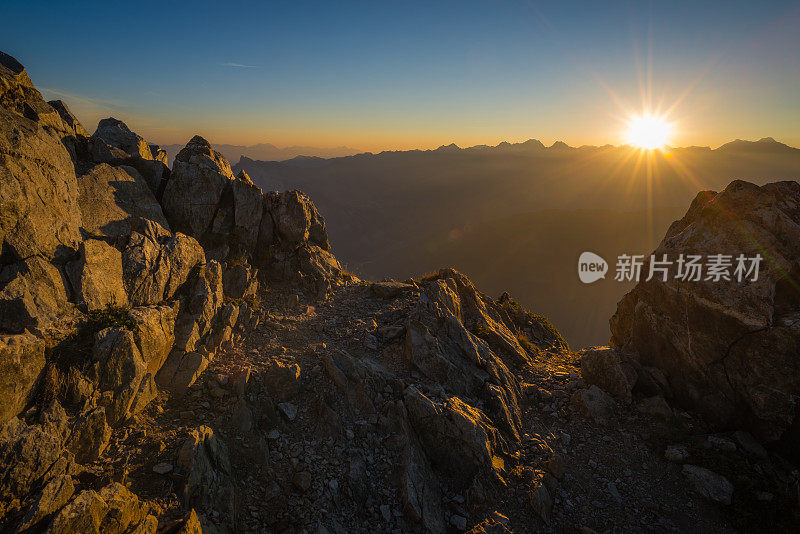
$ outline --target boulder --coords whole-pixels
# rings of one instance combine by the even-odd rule
[[[37,123],[4,107],[0,107],[0,215],[0,256],[18,261],[38,255],[49,260],[63,261],[73,255],[81,239],[80,233],[81,217],[77,204],[78,192],[74,166],[67,150],[57,137],[49,133]]]
[[[588,389],[577,390],[571,397],[571,404],[582,414],[599,422],[607,422],[614,417],[614,402],[609,395],[595,385],[591,385]]]
[[[734,487],[725,477],[705,468],[689,464],[684,464],[682,470],[684,475],[697,492],[699,494],[710,501],[721,504],[730,505]]]
[[[130,409],[136,395],[147,372],[147,366],[143,360],[140,350],[135,341],[135,336],[130,330],[120,327],[109,327],[98,332],[95,337],[95,343],[93,351],[93,360],[95,364],[93,376],[101,392],[111,392],[104,400],[108,422],[112,427],[123,421],[131,414]]]
[[[128,297],[123,283],[122,260],[122,255],[120,251],[104,241],[93,239],[88,239],[81,244],[79,259],[69,265],[67,270],[76,294],[76,298],[87,311],[101,310],[110,307],[124,307],[128,305]]]
[[[233,232],[242,250],[252,251],[258,242],[260,222],[263,215],[264,206],[261,188],[253,184],[245,174],[241,173],[238,178],[229,185],[232,189],[234,210],[234,228]]]
[[[19,413],[29,401],[33,388],[45,365],[45,344],[43,340],[28,333],[0,336],[0,426]]]
[[[80,123],[75,115],[71,112],[66,104],[61,99],[54,100],[48,101],[48,103],[59,115],[64,122],[73,130],[76,137],[86,138],[90,135]]]
[[[269,203],[269,208],[279,241],[285,247],[290,249],[307,242],[318,246],[322,249],[328,251],[330,247],[324,220],[308,197],[300,191],[294,190],[281,193],[273,192],[268,193]]]
[[[176,156],[171,175],[164,191],[163,204],[165,213],[176,229],[200,238],[210,230],[224,192],[234,178],[229,163],[221,154],[213,150],[208,142],[200,136],[195,136],[189,142]]]
[[[125,123],[114,118],[107,118],[100,121],[92,138],[103,140],[109,146],[122,150],[126,155],[138,157],[149,160],[153,159],[149,146],[144,139],[130,130]]]
[[[132,330],[143,361],[146,366],[146,371],[154,375],[159,370],[166,360],[175,341],[174,331],[176,312],[176,307],[172,305],[157,305],[157,306],[135,307],[127,313],[133,324]]]
[[[134,220],[134,230],[122,254],[123,282],[131,303],[135,306],[142,306],[160,303],[173,297],[189,278],[192,271],[198,266],[205,263],[205,254],[203,249],[195,239],[180,233],[172,235],[155,222],[144,219]]]
[[[8,421],[0,431],[0,517],[5,512],[3,504],[9,503],[15,498],[22,498],[29,493],[34,483],[40,479],[49,471],[61,454],[63,445],[69,430],[66,413],[57,401],[53,402],[39,414],[36,422],[29,424],[15,417]]]
[[[581,375],[587,383],[596,385],[610,394],[623,404],[630,404],[632,397],[632,390],[636,384],[637,374],[633,367],[623,362],[621,356],[615,349],[608,347],[593,347],[579,351],[580,358]]]
[[[122,484],[114,482],[97,492],[93,490],[84,490],[56,514],[47,530],[48,534],[66,534],[78,532],[89,534],[156,534],[158,522],[154,516],[148,514],[149,507]]]
[[[299,380],[301,373],[301,369],[297,364],[287,365],[278,361],[273,361],[261,375],[261,379],[266,387],[268,392],[272,397],[281,401],[289,400],[299,392],[300,386]]]
[[[711,255],[731,255],[730,280],[709,278],[706,270],[699,281],[676,279],[677,267],[673,266],[666,283],[660,276],[640,283],[620,301],[611,322],[612,344],[623,352],[633,355],[641,364],[661,369],[669,382],[674,401],[683,407],[700,413],[714,426],[746,425],[761,440],[777,440],[795,423],[796,392],[800,390],[800,322],[800,293],[795,282],[800,276],[800,183],[780,182],[759,186],[742,181],[734,181],[720,193],[702,192],[697,197],[682,220],[674,222],[653,255],[676,261],[680,254],[702,256],[707,264]],[[746,271],[752,264],[746,260],[740,281],[736,273],[739,255],[753,259],[758,253],[762,258],[757,279]]]
[[[111,428],[108,424],[105,407],[98,407],[81,416],[75,424],[72,434],[65,445],[74,455],[77,462],[84,463],[89,463],[98,459],[107,448],[112,432]]]
[[[139,218],[153,221],[169,232],[169,226],[160,206],[146,181],[138,171],[132,167],[126,166],[113,167],[105,163],[95,166],[87,173],[78,178],[79,193],[78,200],[83,223],[82,228],[86,236],[109,239],[123,245],[133,230],[133,220]]]
[[[234,299],[238,299],[255,296],[258,290],[257,269],[252,269],[249,264],[244,262],[226,267],[223,277],[223,289],[226,297]]]
[[[231,466],[227,447],[211,428],[203,425],[191,431],[178,453],[176,467],[183,476],[185,483],[182,496],[185,506],[208,512],[214,511],[232,517],[234,506],[234,486],[231,478]]]
[[[70,308],[64,275],[58,268],[41,256],[33,256],[22,261],[5,266],[0,272],[0,330],[15,333],[21,333],[26,329],[42,329],[56,322],[64,315],[68,314]]]
[[[35,529],[43,519],[47,518],[52,515],[65,505],[73,494],[75,490],[75,485],[73,479],[68,475],[62,475],[54,478],[45,485],[34,501],[17,527],[19,531],[23,532]]]

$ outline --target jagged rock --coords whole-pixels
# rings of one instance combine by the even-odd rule
[[[68,258],[77,248],[80,239],[79,228],[81,221],[76,205],[77,189],[74,166],[69,153],[60,139],[65,134],[72,133],[72,128],[67,126],[56,111],[43,100],[22,66],[10,56],[0,53],[0,158],[0,257],[12,256],[16,261],[36,255],[59,261]]]
[[[249,179],[241,179],[241,172],[239,177],[229,185],[232,189],[234,210],[234,223],[233,234],[236,238],[240,247],[245,250],[252,250],[256,245],[259,233],[259,228],[263,214],[264,206],[261,188],[253,184]]]
[[[682,463],[687,460],[689,456],[688,452],[684,446],[671,446],[666,448],[664,455],[665,459],[671,462],[676,463]]]
[[[107,447],[111,436],[111,428],[108,424],[106,411],[104,407],[99,407],[80,417],[66,446],[75,456],[76,460],[81,463],[88,463],[97,460],[103,453]]]
[[[769,455],[765,448],[750,434],[744,431],[739,430],[739,431],[734,432],[734,438],[739,445],[745,452],[762,460],[769,460]]]
[[[278,361],[273,361],[261,375],[262,380],[270,395],[281,401],[289,400],[299,392],[299,382],[301,371],[300,367],[296,364],[288,365]]]
[[[414,285],[397,282],[375,282],[370,285],[372,292],[378,297],[386,299],[394,298],[403,293],[406,293],[414,289]]]
[[[93,136],[94,138],[103,140],[108,146],[120,149],[128,155],[139,157],[149,160],[153,159],[149,146],[144,139],[130,130],[125,123],[113,118],[101,119]]]
[[[206,262],[203,247],[193,238],[177,232],[173,237],[159,225],[151,221],[140,219],[135,224],[136,228],[123,252],[123,274],[124,284],[133,305],[142,305],[157,304],[174,296],[176,292],[187,280],[195,267]]]
[[[635,369],[622,361],[620,354],[615,349],[608,347],[594,347],[579,351],[581,371],[581,375],[587,383],[596,385],[610,394],[623,404],[630,404],[632,397],[632,390],[636,384],[637,376]]]
[[[128,314],[134,325],[132,329],[140,352],[148,373],[155,374],[162,366],[166,360],[175,341],[174,331],[176,312],[175,305],[159,305],[157,306],[138,307],[130,310]]]
[[[405,391],[404,400],[411,427],[420,439],[427,457],[435,464],[448,473],[450,477],[468,486],[474,476],[481,476],[491,482],[502,480],[503,466],[504,462],[500,456],[506,447],[505,441],[489,419],[477,408],[467,404],[457,397],[452,397],[441,403],[435,403],[411,386]]]
[[[150,220],[168,230],[170,228],[159,204],[142,175],[135,168],[128,166],[113,167],[105,163],[95,166],[87,173],[78,178],[79,193],[78,200],[82,217],[82,227],[87,236],[98,238],[107,238],[123,244],[132,231],[133,220],[139,218]]]
[[[231,340],[233,332],[233,329],[236,324],[239,313],[239,305],[234,302],[230,302],[221,308],[214,319],[210,334],[204,345],[205,349],[210,353],[214,353]]]
[[[45,365],[45,345],[44,341],[28,333],[23,334],[0,336],[0,425],[4,424],[22,410],[30,399],[31,392]]]
[[[96,364],[95,377],[101,391],[107,391],[111,393],[110,398],[106,400],[106,414],[109,424],[113,426],[125,420],[130,414],[130,408],[139,390],[141,383],[147,372],[147,366],[142,359],[141,351],[136,344],[134,334],[129,330],[119,327],[109,327],[97,333],[93,353],[93,360]]]
[[[571,404],[582,414],[599,422],[607,422],[613,418],[614,414],[614,402],[609,395],[595,385],[591,385],[588,389],[577,390],[571,397]]]
[[[545,484],[541,478],[538,478],[533,484],[530,495],[530,503],[532,508],[543,521],[548,525],[550,525],[553,502],[551,497]]]
[[[660,276],[640,283],[621,300],[611,322],[612,344],[633,355],[643,364],[661,369],[669,381],[675,401],[682,406],[699,412],[713,425],[745,424],[764,441],[778,439],[793,424],[796,411],[796,393],[800,388],[800,320],[800,295],[795,283],[800,272],[800,185],[796,182],[777,182],[760,187],[743,181],[734,181],[720,193],[704,192],[697,196],[684,218],[672,225],[654,255],[676,261],[680,254],[731,255],[730,280],[708,280],[705,270],[702,281],[682,281],[671,275],[665,283]],[[752,273],[738,282],[735,270],[739,254],[747,258],[760,254],[763,258],[757,282],[752,280]]]
[[[47,102],[59,115],[64,122],[73,130],[76,137],[89,137],[88,133],[75,116],[69,109],[66,104],[61,99],[53,100]]]
[[[67,313],[70,307],[67,291],[64,281],[65,277],[58,268],[40,256],[34,256],[20,262],[11,264],[0,270],[0,329],[19,334],[26,329],[43,329],[56,322],[63,315]]]
[[[24,517],[17,527],[18,531],[24,532],[33,529],[44,519],[52,515],[65,505],[76,489],[72,477],[66,475],[62,475],[54,478],[46,484],[26,513]]]
[[[189,436],[178,452],[176,467],[185,477],[185,485],[183,491],[183,500],[185,506],[205,511],[215,510],[220,513],[233,515],[234,486],[231,477],[231,467],[227,448],[209,427],[202,426],[190,432]]]
[[[640,401],[637,407],[638,411],[665,419],[670,419],[673,415],[672,410],[663,397],[659,396],[644,398]]]
[[[220,154],[212,149],[210,144],[203,137],[195,136],[189,142],[177,155],[173,164],[173,168],[163,196],[164,211],[176,229],[198,237],[202,236],[210,230],[224,191],[234,178],[227,160]]]
[[[121,252],[104,241],[93,239],[88,239],[81,244],[79,259],[68,265],[67,269],[72,282],[72,287],[75,291],[80,303],[89,311],[101,310],[110,307],[124,307],[128,305],[128,297],[123,284],[122,256]]]
[[[15,417],[6,423],[0,431],[0,518],[5,512],[5,505],[13,499],[27,495],[33,484],[49,471],[60,456],[63,444],[68,432],[67,416],[58,401],[54,401],[38,416],[38,422],[30,425]]]
[[[66,534],[78,532],[89,534],[121,534],[126,533],[155,534],[158,522],[154,516],[148,515],[148,507],[134,494],[121,484],[114,482],[98,491],[85,490],[80,493],[54,517],[48,529],[48,534]]]
[[[506,526],[509,521],[506,517],[496,511],[492,517],[486,518],[467,532],[467,534],[510,534],[513,532]]]
[[[223,277],[223,287],[225,296],[234,299],[239,299],[254,296],[258,290],[257,269],[251,269],[250,265],[246,263],[240,263],[226,268]]]
[[[170,356],[165,364],[156,376],[156,382],[161,387],[170,390],[176,398],[182,397],[186,389],[191,386],[208,366],[211,360],[211,355],[193,351],[185,352],[181,351],[177,351]]]
[[[223,303],[223,291],[221,265],[213,260],[201,268],[190,282],[185,301],[180,310],[175,329],[176,342],[175,349],[181,351],[188,351],[195,350],[202,337],[206,335],[211,328],[213,320]]]
[[[270,200],[270,210],[280,242],[286,247],[291,249],[307,242],[314,244],[327,251],[330,247],[324,220],[308,197],[301,192],[294,190],[281,193],[273,192],[268,193]]]
[[[701,467],[689,464],[683,464],[683,473],[698,493],[705,498],[713,502],[730,505],[734,488],[732,484],[723,476]]]
[[[149,144],[149,147],[154,160],[162,163],[166,166],[170,165],[168,159],[168,154],[165,149],[161,148],[157,145]]]

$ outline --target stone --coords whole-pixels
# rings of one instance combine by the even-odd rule
[[[211,225],[217,212],[225,190],[229,187],[229,183],[235,179],[227,161],[221,154],[213,150],[208,142],[200,136],[194,136],[176,156],[173,165],[172,173],[164,191],[163,204],[165,214],[177,230],[199,238],[211,230]]]
[[[587,389],[578,390],[572,395],[570,403],[582,414],[599,422],[606,422],[614,417],[614,402],[609,395],[593,384]]]
[[[298,412],[297,408],[294,404],[286,402],[277,404],[279,409],[280,409],[281,413],[286,419],[287,421],[291,422],[295,420]]]
[[[107,118],[100,121],[93,137],[101,139],[109,146],[120,149],[128,155],[138,157],[149,160],[153,159],[150,147],[144,139],[130,130],[125,123],[113,118]]]
[[[157,223],[144,219],[135,220],[134,229],[123,252],[123,275],[125,288],[129,296],[131,303],[135,306],[157,304],[174,297],[178,289],[186,283],[195,268],[205,263],[205,254],[203,249],[195,239],[180,233],[172,235]]]
[[[49,525],[48,534],[65,534],[77,532],[89,534],[155,534],[158,522],[154,516],[148,514],[148,506],[123,485],[114,482],[96,492],[92,490],[83,490],[68,504],[58,512]]]
[[[99,407],[80,417],[66,446],[75,456],[76,460],[81,463],[89,463],[95,461],[101,456],[108,446],[112,431],[107,422],[106,411],[104,407]]]
[[[742,449],[744,451],[748,454],[756,457],[762,460],[769,460],[769,455],[765,448],[749,433],[741,430],[734,432],[733,437]]]
[[[270,192],[270,205],[269,209],[280,241],[285,247],[294,248],[301,244],[308,242],[318,246],[322,249],[328,251],[330,247],[324,221],[314,205],[306,195],[299,191],[294,190],[280,193]]]
[[[683,474],[692,485],[698,494],[710,501],[721,504],[730,505],[734,488],[732,484],[723,476],[701,467],[689,464],[683,464]]]
[[[19,531],[25,531],[33,529],[44,519],[56,512],[65,505],[74,492],[75,486],[72,478],[67,475],[62,475],[54,478],[46,484],[34,501],[17,527]]]
[[[231,478],[231,466],[227,446],[208,426],[200,426],[190,432],[188,437],[178,452],[176,463],[176,468],[184,477],[185,482],[182,494],[182,498],[185,506],[202,510],[215,510],[221,513],[232,514],[234,509],[234,487]]]
[[[387,299],[395,298],[414,289],[414,285],[397,282],[375,282],[370,285],[370,288],[374,294],[380,298]]]
[[[286,401],[292,398],[299,392],[300,386],[299,382],[301,373],[300,365],[294,364],[288,365],[278,361],[272,361],[261,375],[261,377],[270,395],[281,401]]]
[[[80,259],[68,265],[68,272],[71,279],[72,285],[84,308],[88,311],[102,310],[109,307],[126,307],[128,303],[128,297],[123,284],[122,261],[122,256],[121,252],[104,241],[92,239],[88,239],[81,244]]]
[[[134,229],[134,221],[139,218],[152,221],[168,231],[170,227],[159,203],[150,189],[146,181],[134,167],[124,166],[113,167],[104,163],[95,166],[87,173],[78,177],[78,202],[82,219],[81,227],[85,237],[105,238],[121,246]]]
[[[720,436],[714,436],[712,435],[707,438],[708,447],[711,447],[723,452],[735,452],[737,449],[736,444],[732,441],[724,437]]]
[[[256,246],[259,235],[259,230],[264,209],[264,203],[261,188],[253,184],[245,174],[246,179],[243,179],[241,172],[238,178],[230,184],[232,190],[234,209],[234,221],[233,233],[241,249],[249,251]]]
[[[582,376],[586,382],[597,386],[614,396],[618,401],[624,404],[630,404],[632,398],[631,394],[637,378],[636,371],[629,365],[625,364],[617,351],[609,347],[593,347],[579,352],[581,359],[580,363]]]
[[[19,67],[10,68],[0,63],[0,75],[4,102],[0,109],[0,214],[0,255],[6,257],[10,255],[18,260],[35,256],[57,261],[67,260],[76,250],[81,239],[80,233],[81,219],[77,203],[77,184],[73,162],[58,133],[49,131],[37,120],[44,117],[47,110],[63,124],[57,112],[45,103],[21,66],[11,58]],[[23,111],[26,106],[34,112],[24,116]],[[35,112],[32,106],[46,112],[41,114]]]
[[[174,330],[176,313],[176,308],[172,305],[159,305],[155,306],[145,306],[132,308],[127,314],[133,324],[132,331],[143,361],[146,365],[147,372],[154,375],[158,372],[168,357],[175,340]]]
[[[461,515],[455,514],[450,517],[450,524],[454,527],[461,532],[465,531],[467,526],[467,519]]]
[[[550,495],[542,479],[535,481],[530,493],[530,504],[533,509],[546,525],[550,525],[553,503]]]
[[[310,489],[312,482],[312,478],[311,474],[307,471],[302,471],[294,474],[292,478],[292,483],[296,489],[302,493],[306,493]]]
[[[45,345],[44,341],[28,333],[13,335],[0,335],[0,427],[15,416],[23,409],[30,399],[34,386],[40,375],[45,365]]]
[[[65,276],[58,268],[42,257],[33,256],[22,261],[6,265],[0,272],[0,329],[10,333],[22,333],[26,330],[37,331],[45,330],[58,323],[61,318],[69,315],[70,305],[65,283]]]
[[[788,181],[759,186],[736,179],[719,193],[708,191],[699,193],[683,218],[673,223],[654,253],[659,259],[663,255],[674,261],[681,255],[732,255],[731,279],[691,281],[669,276],[666,282],[658,277],[641,282],[620,301],[611,322],[612,344],[644,365],[660,369],[668,380],[676,403],[701,415],[716,429],[746,422],[749,431],[762,441],[778,440],[793,424],[796,411],[796,393],[800,388],[800,323],[796,319],[798,303],[794,280],[800,255],[800,183]],[[739,283],[735,271],[738,255],[751,258],[757,254],[763,258],[756,281],[751,274]]]
[[[89,137],[88,133],[80,123],[76,117],[62,100],[58,99],[59,100],[52,100],[47,102],[60,116],[63,121],[73,130],[76,137]]]
[[[659,396],[656,396],[643,399],[638,404],[637,409],[639,412],[658,417],[664,419],[668,419],[672,418],[673,414],[672,410],[663,397]]]
[[[0,502],[9,503],[15,498],[22,498],[28,494],[34,483],[47,473],[59,458],[69,429],[66,414],[58,401],[54,401],[39,414],[37,423],[28,424],[15,416],[0,429]]]
[[[142,359],[140,350],[136,344],[134,335],[130,330],[120,327],[109,327],[98,332],[95,337],[95,343],[93,351],[93,360],[99,363],[99,376],[97,381],[100,391],[110,391],[110,396],[106,402],[106,415],[109,423],[112,427],[126,420],[131,414],[131,407],[147,372],[147,366]]]
[[[681,463],[685,462],[688,458],[689,454],[685,447],[681,446],[671,446],[666,448],[664,456],[666,460],[675,463]]]
[[[249,264],[245,263],[240,263],[226,268],[223,275],[223,287],[225,296],[234,299],[238,299],[255,296],[258,290],[257,270],[251,268]]]
[[[163,475],[172,472],[173,468],[172,464],[166,462],[162,462],[153,466],[152,470],[154,473]]]

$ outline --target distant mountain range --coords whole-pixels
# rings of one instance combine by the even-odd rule
[[[240,157],[233,170],[245,169],[257,185],[270,190],[300,189],[309,194],[325,215],[336,254],[354,271],[375,280],[387,276],[401,279],[445,266],[457,266],[485,288],[504,288],[529,308],[548,316],[575,346],[606,343],[609,337],[607,322],[628,286],[602,280],[593,286],[580,286],[574,264],[585,249],[603,254],[650,253],[674,218],[679,218],[699,190],[720,190],[735,178],[759,183],[800,179],[800,150],[766,137],[758,141],[736,140],[716,148],[690,147],[644,153],[626,146],[585,146],[574,148],[558,141],[548,148],[537,140],[464,148],[452,144],[429,150],[389,151],[332,158],[300,157],[280,162]]]
[[[282,161],[301,156],[310,156],[328,158],[340,157],[359,153],[359,150],[343,146],[328,148],[305,146],[293,146],[281,148],[269,143],[263,143],[250,146],[221,144],[214,144],[215,150],[219,151],[230,161],[237,161],[242,155],[252,159],[268,161]],[[170,167],[178,152],[185,146],[174,144],[162,146],[168,153]]]
[[[250,146],[222,144],[213,146],[230,161],[234,162],[243,157],[253,160],[264,161],[285,161],[293,159],[308,160],[336,158],[369,153],[345,146],[326,148],[307,146],[293,146],[281,148],[269,143],[262,143]],[[550,149],[555,150],[570,150],[574,149],[585,150],[614,148],[613,145],[596,146],[588,145],[573,147],[561,141],[557,141],[547,148],[540,140],[531,139],[520,143],[502,142],[495,146],[483,145],[462,148],[455,144],[444,145],[432,151],[441,152],[474,151],[525,151]],[[735,140],[721,146],[715,150],[746,150],[769,151],[797,150],[770,137],[766,137],[756,141]],[[161,146],[168,152],[170,166],[176,155],[185,145],[173,144]],[[383,151],[378,154],[404,152],[417,153],[431,150],[411,150],[409,151]],[[711,150],[711,147],[685,147],[697,150]],[[300,161],[299,164],[308,164],[308,161]]]

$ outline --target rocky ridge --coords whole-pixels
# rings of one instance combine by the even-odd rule
[[[195,135],[167,168],[164,151],[148,143],[117,119],[104,119],[90,136],[62,101],[44,102],[20,63],[0,53],[0,492],[0,531],[95,532],[506,532],[513,531],[726,529],[731,523],[718,507],[773,490],[761,508],[781,520],[797,474],[748,434],[712,435],[703,421],[674,409],[660,397],[643,397],[637,381],[644,364],[613,349],[574,354],[546,319],[530,313],[505,294],[495,300],[481,293],[462,273],[449,269],[408,281],[364,282],[343,270],[331,251],[324,220],[308,197],[297,191],[263,193],[244,172],[235,177],[227,161],[204,139]],[[708,447],[700,451],[688,440],[664,443],[664,419],[677,423],[686,435],[707,437]],[[745,475],[745,486],[710,469],[717,449]]]

